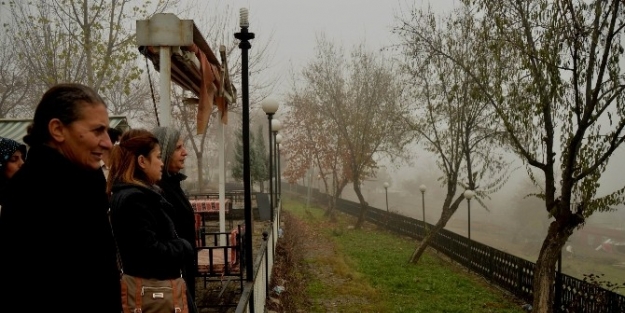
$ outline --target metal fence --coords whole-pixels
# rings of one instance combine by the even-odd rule
[[[278,238],[278,234],[280,222],[280,213],[281,203],[279,200],[274,211],[274,218],[270,229],[264,232],[264,240],[259,251],[254,260],[253,271],[253,279],[245,281],[242,293],[235,311],[237,313],[260,313],[265,312],[265,308],[270,290],[270,285],[274,262],[275,250]]]
[[[494,284],[510,292],[520,299],[530,303],[533,299],[533,279],[535,263],[529,261],[474,241],[450,231],[442,229],[431,239],[430,246],[462,265],[482,276]],[[625,297],[612,291],[603,288],[597,285],[563,274],[556,273],[555,285],[556,293],[560,298],[555,300],[556,312],[570,312],[625,313]],[[395,213],[368,206],[366,211],[365,220],[395,233],[418,239],[422,239],[426,235],[427,229],[433,228],[434,225]],[[337,199],[335,209],[354,216],[359,216],[361,211],[360,203],[342,199]],[[310,197],[315,202],[321,205],[327,204],[330,196],[316,189],[312,189]],[[303,197],[307,196],[309,188],[299,185],[286,185],[282,190],[291,192]]]

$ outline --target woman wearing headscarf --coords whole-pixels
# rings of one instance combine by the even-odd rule
[[[193,209],[186,195],[181,187],[181,182],[187,178],[181,171],[184,167],[184,163],[187,153],[179,130],[171,127],[157,127],[151,131],[158,139],[161,144],[163,167],[163,176],[158,184],[163,191],[163,195],[168,202],[172,204],[174,210],[170,215],[174,223],[176,230],[181,238],[183,238],[192,244],[194,251],[196,246],[195,218]],[[194,302],[195,300],[195,278],[197,267],[193,258],[185,264],[184,273],[184,278]]]
[[[111,148],[112,144],[108,135],[109,120],[107,107],[103,99],[90,87],[79,84],[60,84],[52,87],[44,93],[35,111],[33,120],[23,141],[29,146],[28,157],[22,167],[11,179],[5,190],[0,217],[0,280],[5,287],[0,294],[0,312],[11,312],[17,309],[32,312],[106,312],[117,313],[121,311],[121,293],[115,245],[107,213],[109,207],[105,179],[100,167],[103,152]]]
[[[0,137],[0,195],[1,195],[9,179],[14,176],[24,163],[27,151],[26,146],[12,139]]]

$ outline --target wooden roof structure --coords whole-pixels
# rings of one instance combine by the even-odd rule
[[[157,70],[163,74],[161,70],[162,65],[160,52],[162,47],[171,47],[171,59],[169,63],[171,71],[171,81],[184,89],[193,93],[197,98],[190,102],[198,104],[197,125],[197,133],[201,135],[205,130],[210,116],[215,105],[221,113],[221,119],[223,123],[227,122],[227,115],[228,105],[237,100],[236,89],[232,83],[229,75],[225,50],[225,46],[220,46],[219,53],[221,62],[217,57],[192,20],[180,20],[171,13],[161,13],[156,15],[149,20],[137,21],[137,38],[140,53],[149,59]]]

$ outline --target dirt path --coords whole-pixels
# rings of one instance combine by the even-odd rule
[[[354,295],[337,294],[321,299],[307,299],[305,294],[306,288],[315,285],[328,290],[337,290],[353,282],[349,272],[337,271],[335,265],[336,261],[342,259],[339,250],[331,239],[319,231],[326,225],[317,225],[304,222],[286,211],[283,215],[284,227],[284,237],[277,248],[277,265],[274,269],[274,276],[272,296],[271,312],[309,312],[311,306],[322,307],[324,312],[340,312],[339,308],[345,304],[366,303],[367,299]],[[279,295],[275,293],[275,286],[285,287],[285,291]]]

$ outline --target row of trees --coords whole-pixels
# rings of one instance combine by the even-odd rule
[[[402,121],[408,113],[408,105],[403,96],[403,89],[395,73],[396,67],[390,60],[381,55],[367,51],[363,44],[357,47],[348,55],[339,47],[320,35],[317,39],[317,57],[304,68],[301,74],[303,84],[294,86],[286,101],[289,105],[289,116],[284,124],[290,139],[284,144],[290,160],[283,175],[293,182],[302,177],[310,167],[316,167],[326,190],[336,199],[348,183],[353,183],[354,190],[362,206],[367,207],[361,189],[361,184],[367,177],[373,177],[380,155],[392,159],[402,158],[406,152],[403,148],[411,139],[408,125]],[[357,222],[357,228],[364,222],[364,209]],[[332,213],[333,203],[329,203],[328,215]]]
[[[111,114],[127,114],[131,118],[142,116],[153,116],[147,101],[149,89],[144,87],[139,79],[142,73],[137,64],[137,50],[134,35],[128,31],[128,23],[166,9],[171,3],[167,1],[147,2],[134,6],[127,1],[118,1],[57,0],[48,2],[8,1],[2,3],[4,33],[0,38],[0,69],[0,85],[3,91],[0,100],[0,113],[2,117],[30,117],[43,91],[53,85],[63,82],[78,82],[91,86],[109,101]]]
[[[417,247],[410,261],[416,262],[436,231],[444,227],[463,199],[462,194],[465,189],[476,190],[478,202],[500,189],[508,178],[512,166],[506,151],[512,151],[523,164],[530,179],[540,191],[532,195],[542,200],[545,212],[553,218],[539,254],[534,275],[534,311],[553,312],[555,264],[566,240],[592,213],[609,211],[625,200],[623,186],[614,186],[605,194],[598,195],[599,180],[612,154],[625,140],[625,74],[622,68],[625,3],[619,0],[572,1],[558,0],[463,0],[461,6],[449,14],[437,15],[429,10],[414,7],[404,10],[393,31],[400,43],[388,50],[395,53],[393,62],[381,52],[368,52],[361,44],[347,53],[321,35],[317,40],[317,54],[295,78],[292,92],[288,95],[289,113],[287,124],[289,137],[285,144],[289,160],[285,175],[293,182],[302,177],[308,168],[316,167],[328,192],[337,198],[346,185],[352,182],[362,208],[357,227],[362,224],[367,205],[359,189],[363,181],[374,176],[380,160],[409,160],[405,146],[414,142],[436,157],[441,174],[439,178],[446,192],[441,216],[432,232]]]

